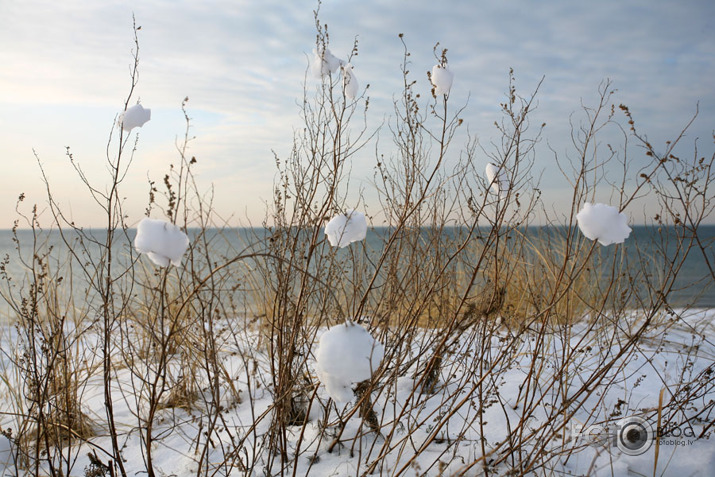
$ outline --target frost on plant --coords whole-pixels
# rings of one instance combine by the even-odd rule
[[[313,58],[311,62],[311,73],[318,79],[326,75],[335,73],[344,62],[333,55],[329,48],[324,48],[322,45],[313,50]]]
[[[331,245],[343,248],[351,243],[365,239],[367,230],[367,222],[364,214],[353,210],[350,210],[345,213],[339,214],[330,220],[325,228],[325,232]]]
[[[353,397],[353,385],[371,378],[373,371],[377,369],[384,356],[384,349],[381,343],[375,340],[362,326],[352,323],[347,323],[333,326],[321,336],[316,353],[316,369],[319,379],[325,386],[327,393],[334,401],[342,403],[349,402]]]
[[[124,130],[128,132],[137,127],[142,127],[145,123],[151,119],[151,109],[145,109],[141,104],[137,104],[126,109],[119,117],[119,122]]]
[[[181,266],[181,260],[189,245],[189,240],[186,234],[180,230],[177,226],[167,221],[156,219],[144,218],[139,224],[137,228],[137,234],[134,241],[135,248],[138,252],[147,254],[153,263],[161,267],[167,267],[170,263],[176,266]]]
[[[445,66],[438,64],[433,67],[430,78],[434,88],[434,92],[436,96],[443,95],[448,95],[451,89],[453,81],[453,73]]]
[[[593,204],[586,202],[581,210],[576,216],[579,228],[584,235],[591,240],[598,240],[599,243],[605,246],[615,243],[623,243],[625,239],[629,236],[631,229],[627,223],[627,218],[625,214],[619,212],[618,208],[601,203]]]
[[[500,170],[499,167],[489,162],[486,167],[486,175],[487,181],[495,195],[498,195],[500,199],[504,199],[507,195],[510,185],[505,170]]]
[[[345,64],[347,65],[342,66],[343,82],[344,90],[346,98],[353,100],[357,97],[359,86],[359,84],[353,70],[355,68],[349,63]]]

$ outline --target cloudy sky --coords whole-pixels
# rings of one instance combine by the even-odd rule
[[[0,158],[4,163],[0,177],[0,228],[12,227],[16,198],[21,192],[42,208],[46,198],[33,150],[37,153],[51,180],[56,198],[79,225],[100,225],[101,216],[69,166],[65,153],[67,145],[96,184],[106,185],[105,148],[112,125],[128,91],[132,47],[132,13],[140,27],[140,78],[136,93],[144,106],[152,109],[152,120],[139,130],[139,149],[124,187],[131,222],[139,221],[147,202],[148,179],[159,181],[177,157],[175,142],[183,133],[182,98],[189,97],[188,109],[195,137],[189,153],[198,157],[197,174],[202,187],[215,186],[215,209],[232,224],[260,223],[276,171],[272,150],[284,158],[289,151],[293,132],[300,124],[297,100],[301,97],[308,58],[315,43],[314,0],[263,0],[259,1],[117,0],[88,1],[0,0]],[[673,137],[692,116],[699,101],[700,115],[686,138],[689,145],[699,136],[701,151],[712,154],[712,134],[715,124],[715,3],[711,0],[606,0],[595,2],[528,0],[475,1],[471,0],[323,0],[320,19],[329,26],[331,49],[339,57],[347,57],[357,37],[360,52],[353,62],[360,85],[370,84],[370,121],[377,126],[391,111],[392,100],[400,90],[402,49],[398,34],[405,34],[418,87],[428,92],[426,73],[435,62],[432,49],[437,42],[447,50],[455,81],[450,101],[467,105],[463,118],[484,145],[497,135],[493,126],[506,90],[509,68],[514,67],[518,88],[526,94],[545,76],[534,120],[547,123],[545,138],[537,150],[537,167],[545,172],[542,185],[550,201],[567,185],[548,172],[554,165],[547,143],[566,154],[569,113],[595,101],[599,83],[609,77],[618,90],[616,101],[626,103],[655,145]],[[368,187],[374,165],[374,146],[353,165],[356,187]],[[389,153],[389,141],[382,139],[379,147]]]

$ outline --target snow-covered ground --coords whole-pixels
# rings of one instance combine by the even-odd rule
[[[538,475],[647,475],[708,476],[715,470],[715,449],[710,432],[715,386],[706,370],[715,368],[715,309],[676,313],[667,332],[655,325],[636,346],[637,351],[618,358],[619,343],[613,341],[614,335],[627,340],[628,330],[613,334],[601,328],[596,331],[583,323],[542,334],[532,330],[517,337],[504,328],[493,334],[484,350],[474,348],[479,329],[464,330],[442,358],[438,382],[428,390],[418,376],[440,334],[421,330],[410,343],[390,340],[389,332],[378,338],[386,344],[381,376],[399,376],[376,386],[371,399],[380,427],[379,434],[371,431],[358,416],[354,403],[332,404],[324,385],[314,388],[306,425],[288,426],[289,455],[284,468],[285,475],[343,476],[370,473],[376,475],[482,475],[482,464],[473,465],[486,451],[493,475],[517,475],[530,469],[512,469],[513,456],[500,461],[510,440],[522,438],[521,462],[539,462],[532,471]],[[221,362],[232,383],[222,382],[222,411],[208,448],[209,475],[245,475],[250,468],[253,475],[264,475],[267,464],[267,439],[273,398],[268,354],[258,344],[257,332],[245,330],[240,319],[215,324],[222,338]],[[197,474],[208,422],[206,410],[215,405],[206,390],[189,409],[169,408],[160,411],[155,422],[153,456],[157,475],[184,477]],[[135,399],[136,380],[127,368],[118,368],[115,384],[115,410],[128,475],[142,475],[146,471],[137,419],[144,411]],[[83,408],[93,421],[97,436],[78,450],[73,475],[81,475],[89,463],[86,452],[112,448],[105,432],[101,372],[97,372],[83,389]],[[649,449],[640,455],[627,455],[618,442],[618,419],[639,417],[654,434],[643,447]],[[562,408],[562,395],[571,396],[607,362],[613,359],[624,359],[622,366],[609,371],[596,389],[590,389]],[[660,391],[666,404],[674,394],[684,407],[662,413],[662,419],[671,418],[656,437]],[[9,439],[0,435],[0,465],[5,476],[14,474]],[[13,427],[13,406],[6,387],[2,389],[2,429]],[[13,350],[13,329],[3,332],[3,350]],[[313,382],[318,382],[314,358],[318,344],[317,339],[310,358]],[[4,355],[5,377],[12,386],[14,378]],[[572,355],[568,369],[562,367],[564,353]],[[280,474],[280,462],[273,462],[271,474]],[[522,435],[534,431],[532,440],[514,434],[516,427]],[[528,380],[538,365],[538,380]],[[636,313],[626,323],[637,326]],[[566,409],[570,412],[566,420],[558,417]],[[530,382],[537,392],[524,389]],[[534,359],[534,349],[539,349],[539,359]],[[698,397],[682,399],[694,392]],[[690,380],[688,389],[680,386]]]

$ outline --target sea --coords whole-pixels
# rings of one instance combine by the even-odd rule
[[[684,261],[668,297],[668,304],[673,307],[715,308],[715,284],[712,270],[715,266],[715,225],[703,225],[698,230],[698,243],[690,251]],[[625,254],[628,262],[647,261],[656,275],[662,270],[663,257],[670,259],[683,255],[678,250],[678,235],[675,229],[668,227],[633,226],[631,235],[622,246],[597,247],[597,254],[606,255],[612,252],[615,247],[620,247],[620,253]],[[8,293],[8,279],[13,283],[15,292],[27,277],[27,269],[23,264],[31,259],[37,238],[31,230],[0,230],[0,318],[11,312],[6,300]],[[261,228],[208,229],[207,234],[210,238],[212,256],[219,263],[252,246],[262,248],[261,242],[269,239],[272,231]],[[377,227],[369,230],[362,249],[365,253],[378,253],[391,229]],[[54,256],[67,257],[66,247],[57,230],[41,233],[39,238],[43,251],[52,246]],[[537,238],[557,241],[568,231],[562,227],[532,227],[521,232],[533,239]],[[125,257],[136,232],[130,229],[126,236],[118,234],[115,257]],[[99,230],[86,230],[98,243],[103,243],[106,232]],[[442,230],[444,234],[455,235],[465,230],[454,227]],[[189,229],[188,234],[191,239],[200,231]],[[56,261],[54,266],[66,266],[66,261]],[[66,236],[71,238],[75,232],[69,231]],[[326,246],[322,249],[329,253],[330,248]]]

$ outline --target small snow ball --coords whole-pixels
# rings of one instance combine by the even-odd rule
[[[626,238],[630,235],[631,229],[627,223],[627,218],[625,214],[619,212],[618,208],[601,203],[593,204],[586,202],[581,210],[576,216],[578,225],[584,236],[591,240],[598,240],[599,243],[605,246],[615,243],[623,243]]]
[[[335,401],[341,403],[349,402],[353,397],[353,385],[371,378],[372,374],[379,366],[384,356],[384,347],[377,341],[360,325],[349,323],[332,327],[321,336],[316,353],[316,369],[319,379],[324,385],[329,396]]]
[[[329,49],[320,45],[318,48],[313,50],[313,58],[311,62],[311,71],[314,77],[319,79],[324,76],[337,72],[338,68],[343,64],[343,61],[334,56]]]
[[[355,68],[349,63],[342,67],[343,81],[343,85],[346,98],[353,100],[357,97],[358,92],[359,88],[359,84],[353,70]]]
[[[434,88],[434,92],[436,96],[443,95],[448,95],[451,89],[454,75],[447,67],[438,64],[433,67],[430,78]]]
[[[138,252],[147,254],[153,263],[161,267],[167,267],[170,263],[176,266],[181,266],[181,260],[189,245],[189,240],[186,234],[180,230],[177,226],[167,221],[156,219],[144,218],[138,225],[137,230],[137,234],[134,241],[134,247]]]
[[[510,185],[506,173],[504,169],[500,170],[499,167],[489,162],[486,167],[486,176],[488,184],[490,185],[492,190],[500,199],[504,199],[507,196]]]
[[[325,233],[331,246],[335,246],[342,248],[353,242],[364,240],[367,232],[367,222],[364,214],[354,210],[349,210],[348,212],[339,214],[330,220],[325,228]]]
[[[119,117],[119,122],[124,130],[128,132],[130,131],[135,127],[142,127],[151,117],[151,109],[145,109],[141,104],[137,104],[126,109]]]

